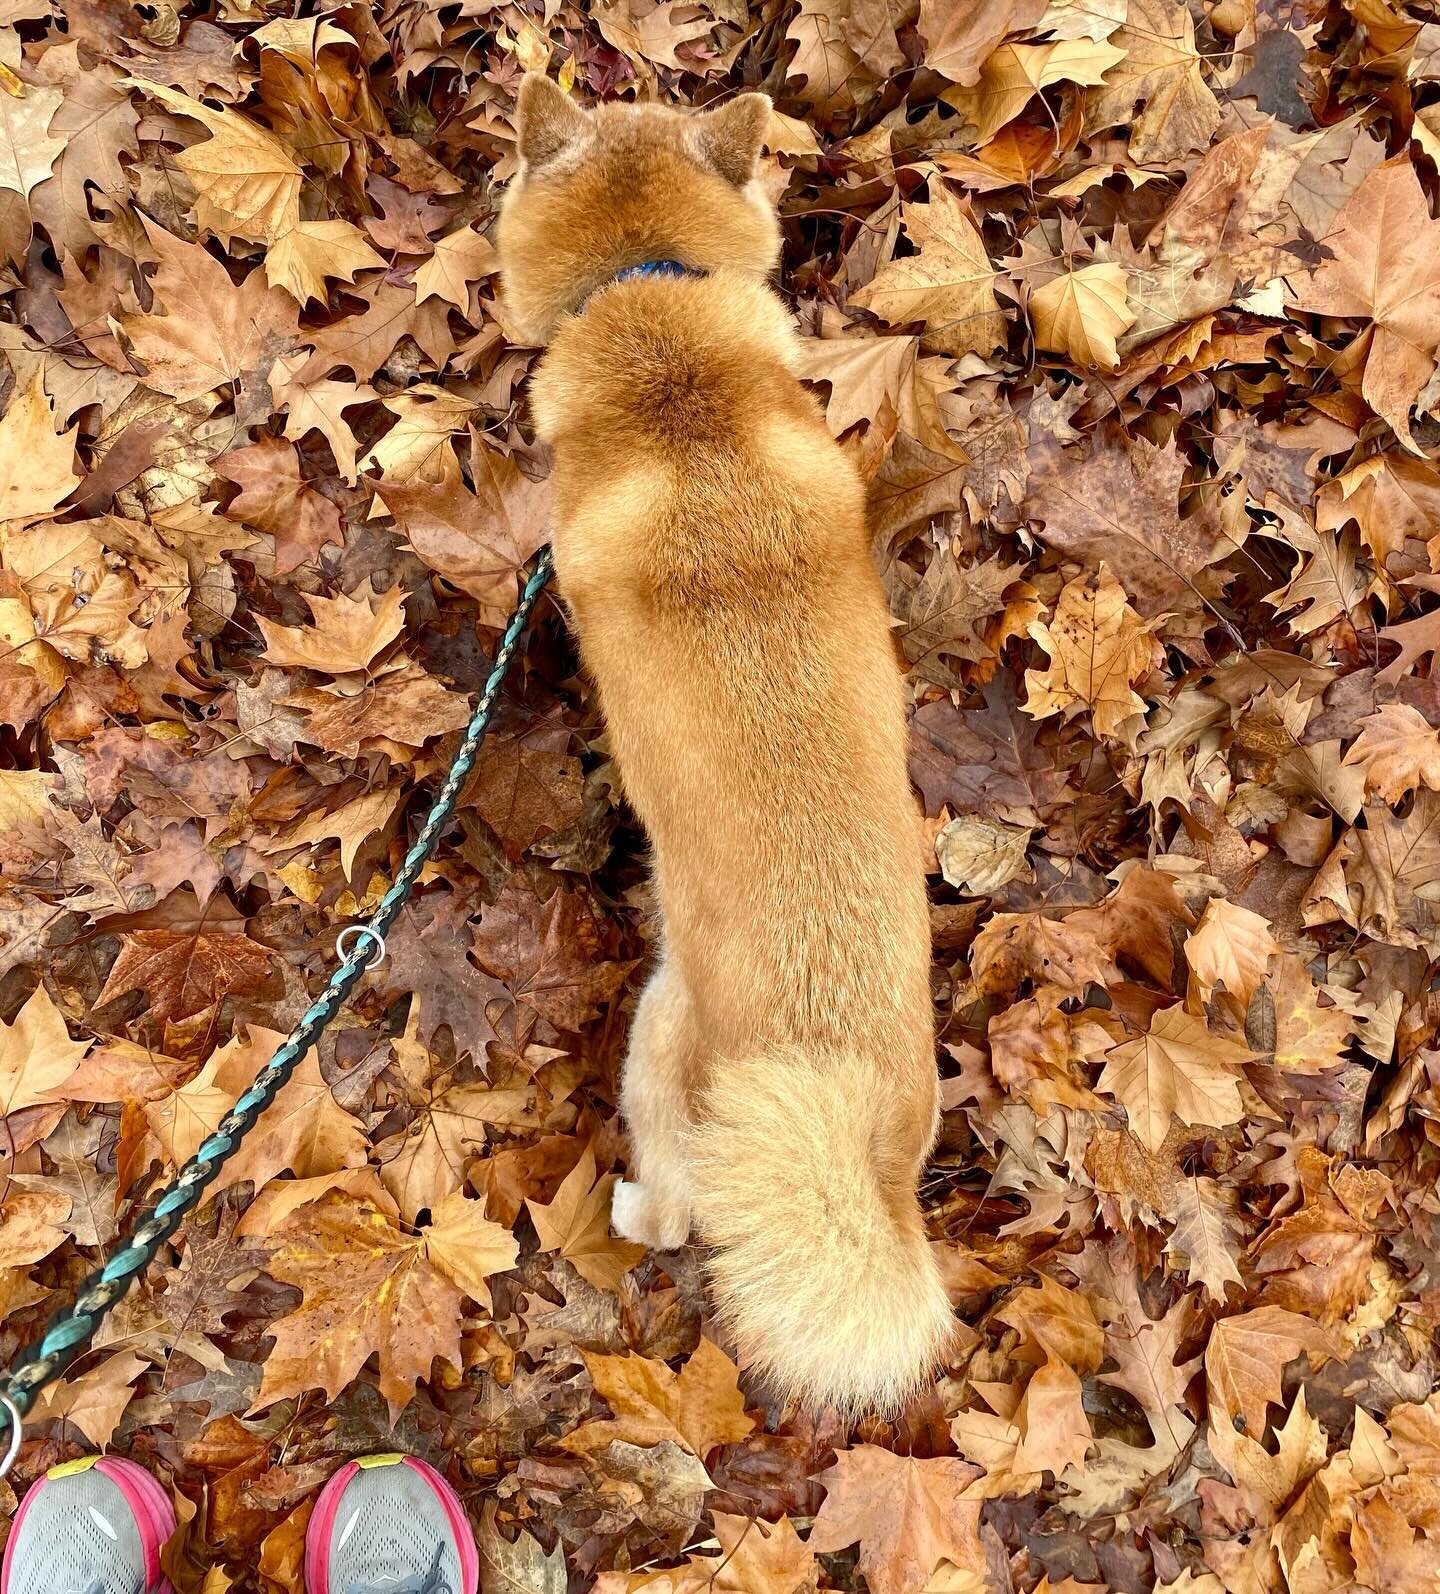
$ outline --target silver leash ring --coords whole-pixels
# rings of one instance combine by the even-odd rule
[[[9,1473],[17,1457],[23,1437],[23,1420],[16,1405],[8,1393],[0,1391],[0,1409],[4,1410],[7,1416],[10,1428],[10,1436],[4,1456],[0,1463],[0,1479],[4,1479]]]
[[[372,943],[370,960],[365,964],[366,972],[375,969],[386,959],[387,951],[385,937],[367,925],[351,925],[342,930],[336,940],[335,946],[337,955],[345,962],[350,962],[358,953],[346,947],[348,938],[354,937],[362,944],[367,938]]]

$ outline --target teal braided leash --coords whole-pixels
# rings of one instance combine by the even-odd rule
[[[85,1280],[72,1304],[55,1315],[40,1338],[24,1349],[5,1379],[0,1405],[8,1425],[29,1412],[39,1391],[56,1378],[90,1342],[104,1318],[152,1261],[289,1079],[298,1064],[338,1012],[363,973],[372,965],[370,950],[383,954],[384,940],[451,817],[489,727],[501,686],[530,616],[553,570],[549,547],[542,548],[509,621],[451,769],[393,883],[365,926],[352,926],[355,944],[331,976],[325,991],[278,1050],[133,1231],[126,1247]],[[11,1428],[8,1462],[19,1445],[19,1428]]]

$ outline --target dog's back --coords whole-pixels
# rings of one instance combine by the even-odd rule
[[[637,1017],[623,1095],[640,1177],[617,1195],[616,1224],[653,1243],[678,1243],[692,1213],[715,1250],[711,1276],[743,1349],[786,1389],[853,1408],[895,1405],[935,1359],[951,1324],[913,1191],[936,1121],[927,916],[917,819],[906,781],[901,689],[883,596],[869,556],[861,484],[791,371],[795,343],[787,314],[762,280],[776,253],[775,223],[750,184],[767,107],[754,95],[709,118],[615,107],[589,118],[531,79],[522,106],[523,175],[505,208],[500,242],[511,312],[550,346],[531,391],[539,431],[553,444],[556,568],[612,733],[623,780],[654,844],[666,952]],[[618,272],[647,260],[678,261],[694,275],[614,281]]]

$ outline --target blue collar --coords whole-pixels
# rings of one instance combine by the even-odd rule
[[[616,273],[612,281],[623,282],[637,278],[664,277],[683,277],[697,274],[680,262],[671,259],[644,262],[624,268]]]
[[[661,277],[680,278],[702,275],[674,259],[647,261],[623,268],[590,292],[575,311],[582,315],[595,294],[612,285],[639,278],[656,278]]]

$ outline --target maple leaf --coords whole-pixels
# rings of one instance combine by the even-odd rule
[[[368,384],[317,378],[303,383],[297,374],[308,361],[307,355],[275,359],[269,375],[269,383],[275,403],[286,411],[284,437],[299,442],[312,430],[320,431],[329,444],[342,479],[353,485],[358,481],[357,460],[359,445],[343,413],[347,409],[375,401],[379,397]]]
[[[1094,263],[1056,277],[1031,293],[1029,304],[1038,348],[1066,354],[1079,365],[1114,369],[1120,362],[1114,339],[1135,323],[1135,314],[1127,308],[1125,271],[1113,263]]]
[[[1283,1368],[1303,1355],[1312,1367],[1339,1353],[1339,1345],[1325,1329],[1298,1313],[1267,1304],[1218,1321],[1212,1329],[1205,1353],[1205,1369],[1213,1421],[1243,1416],[1247,1432],[1258,1437],[1265,1432],[1267,1405],[1281,1403]]]
[[[220,387],[236,384],[246,388],[264,379],[273,360],[292,349],[297,325],[293,303],[264,283],[261,273],[252,271],[237,288],[223,266],[200,245],[184,243],[144,217],[146,233],[160,260],[153,282],[155,296],[166,312],[123,316],[120,321],[137,355],[146,363],[148,384],[178,400],[197,399]]]
[[[677,1374],[664,1364],[636,1355],[616,1356],[582,1353],[597,1394],[606,1401],[614,1415],[611,1420],[586,1423],[565,1436],[562,1447],[580,1455],[593,1455],[615,1440],[646,1447],[671,1440],[701,1461],[717,1446],[745,1439],[757,1425],[746,1413],[735,1364],[711,1341],[702,1337],[697,1348]]]
[[[1020,33],[1037,25],[1046,14],[1045,0],[1009,0],[968,8],[958,8],[942,0],[921,0],[919,27],[926,46],[925,62],[934,70],[963,85],[977,82],[982,66],[1007,34]]]
[[[441,302],[416,305],[413,290],[382,280],[370,290],[370,304],[363,313],[340,318],[321,331],[308,334],[306,340],[312,347],[311,357],[294,372],[293,380],[303,386],[330,376],[337,368],[348,367],[359,381],[367,381],[391,355],[403,337],[412,339],[437,365],[443,365],[454,346],[445,309]]]
[[[1145,711],[1144,701],[1130,688],[1150,671],[1160,654],[1149,626],[1130,608],[1125,592],[1103,561],[1095,578],[1077,578],[1065,584],[1050,623],[1032,622],[1028,632],[1052,658],[1047,670],[1028,669],[1026,712],[1039,720],[1058,713],[1068,718],[1089,707],[1098,736],[1114,736],[1126,720]]]
[[[483,909],[472,947],[482,968],[504,982],[519,1008],[563,1030],[579,1030],[619,988],[633,964],[604,959],[599,925],[587,898],[577,891],[558,890],[543,905],[523,879],[512,875],[493,906]]]
[[[1011,1466],[1018,1473],[1049,1471],[1057,1475],[1071,1465],[1082,1470],[1092,1437],[1083,1406],[1081,1380],[1066,1362],[1049,1356],[1028,1382],[1015,1415],[1015,1425],[1020,1437]]]
[[[1369,320],[1375,327],[1365,357],[1362,393],[1372,408],[1389,423],[1405,447],[1420,452],[1409,431],[1408,411],[1434,370],[1440,295],[1440,222],[1433,222],[1417,175],[1408,162],[1392,162],[1373,170],[1337,216],[1327,239],[1328,256],[1307,284],[1300,285],[1294,301],[1300,308],[1315,313]]]
[[[1095,86],[1104,82],[1105,74],[1125,57],[1123,49],[1083,38],[1038,44],[1004,43],[985,60],[975,87],[946,90],[941,98],[961,113],[975,130],[975,144],[987,145],[1023,111],[1034,95],[1047,87],[1064,81]]]
[[[316,688],[293,693],[284,699],[285,706],[305,710],[305,721],[296,738],[350,758],[358,757],[364,743],[384,739],[392,757],[403,758],[403,746],[417,747],[448,732],[462,729],[470,719],[470,705],[462,695],[447,690],[438,680],[413,667],[386,673],[356,697]],[[493,744],[489,744],[482,770],[494,762]]]
[[[0,1029],[0,1115],[8,1116],[32,1106],[65,1100],[64,1088],[74,1076],[89,1047],[89,1042],[71,1042],[64,1019],[42,986],[36,988],[9,1024]]]
[[[215,461],[216,469],[243,488],[224,513],[230,518],[242,521],[275,538],[276,574],[284,574],[318,557],[322,545],[344,542],[337,506],[303,482],[295,447],[278,439],[267,439],[223,455]]]
[[[221,1120],[235,1103],[236,1095],[216,1084],[216,1076],[222,1060],[217,1053],[195,1077],[163,1099],[145,1104],[145,1115],[152,1132],[170,1166],[178,1168],[191,1158],[205,1139],[216,1131]]]
[[[1271,956],[1281,950],[1263,916],[1218,897],[1208,902],[1199,924],[1184,946],[1199,1003],[1207,1003],[1221,985],[1241,1019],[1264,977]]]
[[[1420,786],[1440,791],[1440,736],[1417,710],[1404,703],[1381,704],[1374,713],[1359,721],[1360,734],[1345,755],[1344,763],[1362,768],[1367,792],[1392,805]]]
[[[463,312],[469,304],[469,285],[495,273],[499,268],[499,254],[488,240],[468,227],[438,240],[429,259],[415,273],[415,298],[418,306],[431,296],[438,296]]]
[[[192,932],[157,929],[124,932],[121,939],[121,950],[96,1001],[97,1007],[132,990],[145,991],[147,1009],[160,1023],[182,1019],[200,1012],[222,998],[252,992],[266,979],[274,953],[244,935],[208,931]]]
[[[0,189],[18,193],[22,199],[47,178],[66,144],[66,139],[53,136],[49,130],[63,99],[61,90],[23,83],[12,75],[16,88],[7,87],[0,99]]]
[[[583,780],[580,762],[569,754],[573,734],[557,714],[535,722],[513,736],[490,737],[484,758],[478,765],[466,797],[498,834],[511,858],[517,858],[540,837],[565,827],[581,815],[583,804]]]
[[[523,476],[513,460],[479,444],[471,454],[476,491],[468,492],[456,477],[437,484],[418,482],[385,484],[383,501],[419,557],[434,571],[479,601],[484,623],[502,625],[514,603],[519,573],[546,538],[549,512],[549,490]]]
[[[364,1164],[368,1143],[361,1123],[339,1106],[321,1074],[318,1055],[313,1047],[300,1061],[288,1081],[225,1166],[214,1187],[217,1191],[247,1179],[257,1190],[285,1170],[304,1180]],[[284,1040],[285,1034],[252,1024],[243,1040],[237,1036],[216,1052],[210,1061],[216,1086],[235,1100],[247,1089]]]
[[[63,1419],[78,1428],[93,1445],[101,1449],[108,1446],[134,1393],[133,1383],[149,1364],[131,1351],[122,1351],[45,1391],[35,1406],[33,1416],[36,1421]]]
[[[959,687],[961,680],[954,661],[986,659],[996,654],[985,635],[988,622],[1003,610],[1002,594],[1019,573],[1019,567],[1002,564],[1000,555],[965,566],[944,548],[935,550],[922,575],[900,560],[893,561],[885,575],[892,614],[900,622],[899,641],[914,672],[938,685]]]
[[[1265,987],[1274,1015],[1274,1061],[1277,1067],[1299,1074],[1314,1074],[1339,1064],[1355,1025],[1345,1009],[1337,1005],[1321,1007],[1315,986],[1301,960],[1283,953],[1266,976]]]
[[[1129,123],[1129,154],[1135,162],[1173,159],[1206,147],[1220,122],[1220,106],[1204,79],[1201,58],[1196,48],[1194,23],[1185,7],[1172,0],[1130,0],[1123,23],[1109,41],[1125,53],[1123,60],[1107,74],[1103,86],[1088,91],[1085,110],[1087,126],[1096,130]],[[1144,104],[1139,116],[1131,118],[1136,104]]]
[[[646,1256],[646,1248],[610,1235],[611,1199],[616,1176],[607,1174],[597,1182],[594,1151],[588,1146],[548,1205],[530,1198],[526,1202],[543,1251],[557,1251],[594,1287],[618,1292],[624,1274]]]
[[[294,222],[265,253],[265,268],[268,281],[275,287],[284,290],[300,305],[327,298],[326,279],[350,282],[362,271],[384,267],[386,261],[367,243],[358,228],[343,219]]]
[[[27,386],[14,392],[0,421],[0,522],[52,515],[75,484],[75,427],[56,435],[53,408],[44,388],[44,364],[40,364]]]
[[[979,1476],[979,1470],[953,1458],[920,1459],[895,1455],[869,1443],[844,1452],[817,1480],[828,1492],[808,1539],[811,1549],[823,1555],[859,1541],[858,1565],[874,1594],[922,1594],[942,1560],[984,1576],[985,1558],[978,1536],[981,1501],[965,1497],[966,1486]]]
[[[1243,1109],[1239,1089],[1239,1066],[1251,1056],[1245,1047],[1208,1031],[1204,1023],[1176,1005],[1156,1012],[1146,1035],[1111,1049],[1096,1089],[1113,1096],[1125,1107],[1132,1132],[1153,1154],[1163,1144],[1172,1120],[1221,1127],[1240,1121]]]
[[[972,351],[987,353],[1005,341],[1006,324],[992,289],[997,274],[968,210],[948,189],[936,184],[929,205],[910,204],[903,208],[905,226],[917,252],[891,261],[863,288],[851,294],[849,302],[869,309],[892,326],[923,320],[926,329],[921,346],[929,351],[959,355]]]
[[[462,1196],[435,1209],[436,1222],[416,1234],[405,1233],[383,1210],[334,1192],[302,1208],[284,1225],[281,1247],[265,1265],[272,1277],[302,1289],[302,1305],[272,1326],[275,1337],[254,1411],[311,1388],[321,1388],[332,1402],[374,1352],[379,1354],[379,1387],[394,1414],[409,1399],[416,1381],[429,1375],[435,1357],[460,1367],[460,1309],[463,1298],[481,1299],[485,1274],[513,1265],[515,1252],[479,1214],[480,1204]]]
[[[336,678],[365,673],[378,654],[390,645],[404,629],[404,592],[394,587],[372,599],[362,591],[351,597],[341,593],[329,598],[304,594],[316,624],[312,627],[289,627],[256,617],[266,642],[265,656],[273,665],[305,667]]]

